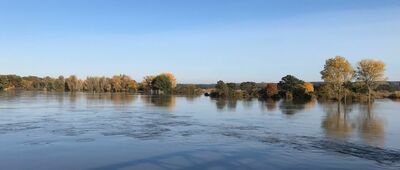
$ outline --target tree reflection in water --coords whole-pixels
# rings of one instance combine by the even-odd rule
[[[279,108],[283,114],[289,115],[293,115],[304,110],[305,109],[305,105],[309,102],[301,101],[288,100],[284,100],[279,104]]]
[[[373,111],[373,105],[364,104],[360,104],[359,109],[355,109],[358,113],[353,113],[353,107],[356,105],[345,105],[339,109],[335,103],[320,103],[324,106],[326,114],[322,122],[322,127],[325,133],[328,137],[332,137],[340,139],[345,139],[349,138],[353,135],[358,134],[361,140],[372,145],[379,146],[384,146],[384,124],[383,120],[378,117]]]
[[[102,102],[102,103],[111,101],[113,105],[117,106],[124,105],[129,105],[133,103],[136,100],[137,96],[132,94],[126,93],[95,93],[91,94],[87,93],[89,94],[85,94],[86,100],[89,102],[94,102],[99,103],[97,102]],[[76,100],[76,93],[74,96],[75,99],[73,100]],[[73,94],[72,92],[71,95]]]
[[[362,105],[360,109],[360,112],[357,118],[358,130],[360,138],[365,142],[368,143],[379,146],[384,146],[384,124],[383,120],[378,117],[374,112],[373,107],[373,105]]]
[[[224,110],[225,106],[227,105],[227,101],[224,99],[216,99],[216,102],[215,103],[218,110]]]
[[[237,105],[237,100],[228,100],[227,107],[230,111],[234,111],[236,109]]]
[[[222,111],[226,109],[226,108],[230,111],[235,111],[237,106],[237,101],[239,100],[233,99],[215,99],[215,103],[217,110]]]
[[[313,99],[305,103],[305,109],[306,111],[310,111],[315,107],[317,103],[317,99]]]
[[[317,102],[316,100],[312,100],[307,102],[303,101],[287,101],[283,100],[280,102],[277,100],[267,99],[269,100],[258,100],[261,110],[274,111],[277,109],[279,102],[279,108],[281,112],[287,115],[292,115],[305,109],[309,110],[315,107],[315,106]],[[226,108],[231,111],[237,110],[236,109],[238,101],[237,99],[211,99],[216,102],[215,103],[217,110],[221,111],[226,109]],[[241,103],[244,109],[250,109],[253,107],[254,103],[257,100],[246,99],[248,100],[239,100]]]
[[[251,97],[250,99],[246,99],[242,101],[244,103],[242,103],[244,108],[248,108],[246,109],[252,108],[253,104],[253,101]]]
[[[157,107],[166,109],[167,111],[171,111],[175,108],[176,104],[176,96],[170,95],[143,95],[142,94],[141,99],[145,104],[149,104]]]
[[[261,107],[263,111],[266,107],[267,111],[275,111],[277,109],[277,105],[278,101],[276,100],[270,99],[268,99],[264,101],[260,101],[262,102]]]
[[[69,97],[69,102],[72,104],[76,103],[77,99],[77,93],[69,93],[68,96],[69,94],[68,99]]]
[[[353,125],[352,124],[350,120],[349,122],[349,117],[347,112],[342,113],[335,103],[322,103],[320,104],[324,106],[324,110],[326,113],[326,115],[322,122],[322,126],[324,129],[327,136],[336,138],[340,138],[342,139],[350,137],[353,129]]]
[[[186,101],[190,102],[194,102],[196,99],[200,97],[200,95],[187,95],[183,97],[187,100]]]

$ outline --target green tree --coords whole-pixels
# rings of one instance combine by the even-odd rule
[[[221,97],[223,98],[228,97],[229,90],[228,86],[223,82],[225,81],[219,80],[215,86],[215,91],[214,91],[211,93],[211,97]]]
[[[243,82],[240,84],[240,88],[244,93],[245,91],[246,96],[248,97],[255,96],[256,94],[257,91],[258,93],[258,88],[256,83],[254,82]]]
[[[302,88],[305,92],[305,90],[303,87],[304,81],[301,80],[292,75],[288,75],[284,77],[283,77],[279,83],[278,84],[278,88],[281,95],[282,97],[283,95],[286,99],[290,99],[294,97],[293,94],[295,91],[296,89],[296,94],[298,94],[299,89],[301,90]],[[300,97],[299,95],[298,97]]]
[[[237,84],[232,82],[230,83],[226,83],[227,91],[227,92],[226,96],[232,98],[240,98],[244,96],[242,94],[237,92],[238,88]]]
[[[167,93],[167,94],[172,92],[172,83],[168,76],[163,75],[159,75],[155,77],[151,84],[152,88],[157,92],[155,93],[159,93],[159,91],[162,91],[163,93]]]
[[[196,85],[188,84],[190,85],[178,85],[176,89],[175,90],[176,94],[185,95],[200,95],[202,91],[203,90],[199,89]]]
[[[228,88],[233,90],[237,90],[238,88],[236,83],[226,83],[226,84]]]

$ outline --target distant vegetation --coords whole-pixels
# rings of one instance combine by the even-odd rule
[[[170,94],[175,92],[180,93],[184,91],[188,93],[199,93],[194,91],[195,90],[190,91],[191,86],[188,88],[182,87],[176,88],[176,79],[174,75],[170,73],[164,73],[156,76],[146,76],[141,83],[138,83],[130,77],[126,75],[116,75],[112,77],[87,77],[86,79],[82,80],[73,75],[66,78],[59,76],[58,78],[46,77],[43,78],[34,76],[23,77],[15,75],[0,75],[0,91],[17,90],[30,90],[47,91],[70,92],[85,92],[104,93],[108,92],[115,93],[119,92],[134,93],[138,92],[139,90],[145,93],[166,94]]]
[[[225,83],[221,80],[216,83],[215,89],[209,94],[211,97],[226,98],[250,98],[255,97],[263,99],[278,99],[283,98],[289,100],[309,100],[313,98],[314,94],[314,88],[311,83],[307,83],[291,75],[287,75],[278,83],[267,83],[266,85],[258,84],[254,82],[244,82],[239,84],[231,83]]]
[[[244,82],[239,84],[231,83],[225,83],[221,80],[217,82],[213,91],[209,94],[211,97],[224,98],[242,98],[255,97],[265,99],[276,99],[283,98],[287,100],[310,100],[317,97],[321,99],[341,101],[345,103],[349,101],[369,101],[369,102],[375,98],[400,98],[400,82],[385,82],[386,79],[384,75],[385,65],[382,61],[370,60],[362,60],[357,63],[357,67],[354,69],[350,63],[345,58],[340,56],[336,56],[325,61],[324,69],[320,73],[324,82],[315,82],[313,83],[304,81],[292,75],[288,75],[282,78],[280,82],[276,84],[272,83],[262,84],[258,84],[254,82]]]
[[[235,83],[231,82],[227,83],[221,80],[214,84],[201,84],[197,85],[189,84],[178,84],[174,75],[170,73],[164,73],[156,75],[145,76],[141,82],[137,82],[127,75],[117,75],[110,77],[88,77],[85,79],[79,79],[73,75],[66,78],[60,76],[56,78],[31,76],[23,77],[15,75],[0,75],[0,91],[17,90],[31,90],[48,91],[71,92],[113,93],[133,93],[162,94],[195,95],[205,94],[214,98],[225,98],[234,99],[253,98],[278,100],[282,98],[288,100],[309,100],[316,98],[327,100],[334,100],[343,102],[358,101],[370,101],[376,98],[400,98],[400,82],[387,82],[384,75],[385,65],[382,61],[368,60],[363,60],[357,63],[355,68],[343,57],[338,56],[326,60],[323,70],[320,73],[324,82],[306,82],[292,75],[288,75],[284,77],[277,83],[258,83],[249,81],[240,83]]]

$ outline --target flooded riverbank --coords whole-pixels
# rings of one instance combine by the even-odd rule
[[[228,100],[215,100],[205,97],[129,95],[121,94],[106,94],[23,92],[19,93],[0,93],[0,167],[7,169],[155,169],[327,169],[398,169],[400,165],[400,111],[400,101],[378,100],[371,106],[357,103],[349,105],[338,110],[336,103],[326,103],[315,101],[304,103],[281,101],[268,101],[248,100],[244,101]]]

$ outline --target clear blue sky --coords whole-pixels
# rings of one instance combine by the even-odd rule
[[[166,72],[173,72],[181,83],[213,83],[220,79],[237,82],[250,80],[260,82],[275,82],[289,73],[307,81],[320,81],[320,72],[326,59],[338,55],[342,55],[355,65],[358,60],[366,58],[382,60],[387,63],[386,75],[391,80],[400,80],[400,0],[244,0],[108,0],[0,0],[0,74],[51,76],[75,74],[82,78],[91,75],[101,75],[110,76],[116,74],[125,73],[140,81],[143,76]]]

